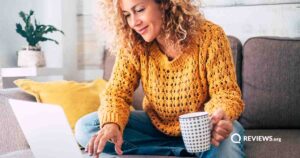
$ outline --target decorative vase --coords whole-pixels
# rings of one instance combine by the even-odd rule
[[[45,66],[45,61],[43,53],[41,50],[42,49],[38,46],[36,47],[28,46],[28,47],[21,49],[23,50],[18,51],[18,66],[21,67],[41,67]]]

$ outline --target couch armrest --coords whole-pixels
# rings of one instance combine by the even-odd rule
[[[24,150],[29,149],[29,146],[22,131],[12,110],[10,104],[9,106],[8,99],[10,98],[24,100],[31,101],[35,101],[34,97],[31,96],[21,91],[21,90],[17,88],[12,88],[14,89],[5,89],[0,90],[0,155],[1,155],[13,152],[20,150]]]
[[[1,89],[0,92],[0,96],[8,99],[12,98],[10,99],[16,99],[28,101],[36,101],[36,99],[32,96],[31,95],[26,93],[20,89],[18,88],[11,88],[7,89]]]

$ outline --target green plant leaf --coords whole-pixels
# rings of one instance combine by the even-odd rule
[[[47,25],[48,28],[46,29],[45,33],[52,32],[50,33],[54,32],[58,32],[57,31],[63,34],[64,34],[64,32],[60,30],[59,30],[55,27],[51,25]]]
[[[22,18],[25,23],[26,23],[26,19],[27,19],[25,14],[22,10],[20,13],[19,11],[19,16]]]
[[[48,33],[59,32],[63,34],[64,34],[64,32],[51,25],[46,25],[38,24],[37,20],[34,17],[33,23],[31,18],[34,14],[34,11],[30,10],[29,13],[30,14],[27,14],[22,11],[19,12],[19,16],[21,17],[25,24],[25,25],[23,28],[21,24],[17,23],[16,26],[16,30],[21,36],[25,38],[29,45],[34,46],[35,46],[40,42],[48,41],[52,41],[58,44],[58,43],[56,40],[42,36]]]
[[[40,40],[41,41],[52,41],[56,43],[57,44],[59,44],[58,41],[55,40],[50,38],[45,37],[41,37]]]
[[[34,12],[33,10],[30,10],[29,16],[31,16],[35,13]]]
[[[36,38],[42,37],[43,35],[44,33],[45,35],[46,26],[44,25],[38,25],[36,28],[35,32],[34,33]]]
[[[26,33],[23,29],[21,24],[17,23],[16,26],[16,32],[20,34],[22,37],[27,38],[27,34]]]

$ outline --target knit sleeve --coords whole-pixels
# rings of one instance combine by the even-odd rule
[[[241,92],[237,84],[237,82],[233,60],[230,45],[227,37],[221,27],[216,27],[212,32],[211,44],[208,49],[208,56],[206,64],[207,72],[207,76],[209,87],[209,93],[210,99],[204,106],[205,111],[211,114],[219,108],[223,109],[228,117],[232,120],[234,120],[238,118],[244,109],[244,104],[241,98]]]
[[[131,54],[121,51],[117,55],[116,60],[111,77],[104,91],[101,95],[101,104],[98,110],[98,114],[100,123],[100,127],[108,123],[116,123],[120,128],[122,133],[128,121],[129,116],[130,112],[130,106],[132,103],[133,98],[133,94],[135,90],[138,86],[140,75],[138,72],[138,61]]]

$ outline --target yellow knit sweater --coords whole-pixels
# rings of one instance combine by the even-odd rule
[[[141,78],[143,88],[145,95],[143,102],[143,109],[149,116],[153,124],[157,129],[166,134],[172,136],[180,136],[179,116],[186,113],[201,111],[205,110],[210,114],[219,108],[223,108],[227,116],[232,120],[238,118],[244,108],[244,104],[241,98],[241,93],[236,80],[235,71],[230,46],[228,40],[222,28],[208,21],[206,21],[202,26],[198,40],[189,52],[185,52],[171,61],[159,50],[157,44],[152,44],[149,55],[142,53],[138,57],[122,51],[118,53],[112,75],[108,84],[101,98],[101,105],[98,112],[101,128],[104,124],[112,122],[118,124],[123,132],[128,120],[130,112],[129,107],[132,103],[133,92],[137,87]]]

